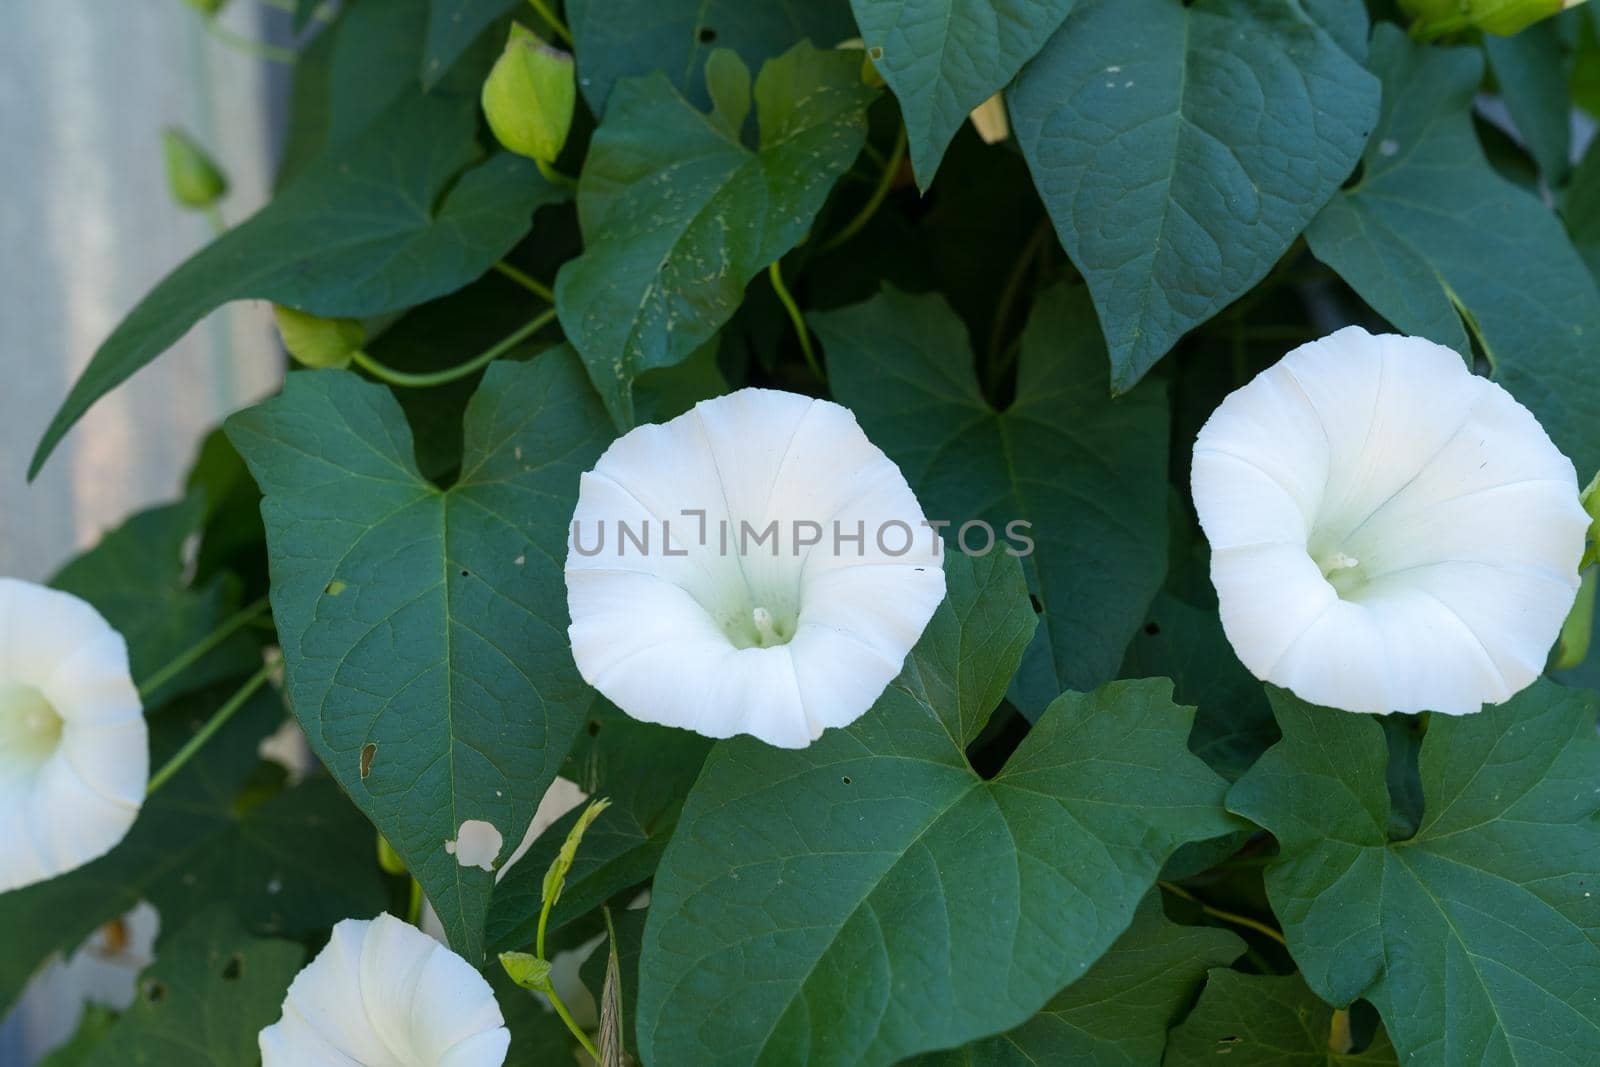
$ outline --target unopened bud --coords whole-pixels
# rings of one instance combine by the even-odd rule
[[[274,305],[273,312],[284,346],[296,361],[310,368],[342,368],[348,366],[353,356],[365,342],[365,331],[360,322],[352,319],[320,317],[280,305]]]
[[[1584,0],[1401,0],[1402,9],[1413,18],[1412,34],[1422,39],[1430,39],[1454,32],[1476,29],[1502,36],[1514,35],[1529,26],[1577,5]]]
[[[186,207],[197,209],[209,208],[224,196],[228,188],[227,179],[218,167],[193,139],[177,128],[169,127],[162,131],[163,151],[170,192],[176,202]]]
[[[573,58],[569,53],[556,49],[519,24],[514,22],[505,48],[483,85],[482,105],[493,133],[503,146],[514,153],[546,163],[553,163],[567,140],[577,100]]]
[[[536,992],[549,992],[552,987],[550,976],[551,966],[549,962],[529,953],[508,951],[499,954],[499,960],[508,977],[521,988]]]
[[[379,834],[377,838],[377,856],[380,869],[390,875],[405,875],[408,871],[406,864],[383,835]]]

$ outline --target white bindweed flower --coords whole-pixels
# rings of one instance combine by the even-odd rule
[[[347,919],[335,925],[328,945],[293,979],[284,1001],[282,1019],[261,1031],[258,1039],[264,1067],[498,1067],[506,1057],[511,1037],[489,984],[465,960],[418,929],[385,913],[370,921]]]
[[[1287,687],[1308,702],[1352,711],[1473,713],[1487,703],[1501,703],[1536,679],[1574,599],[1588,518],[1579,504],[1575,471],[1530,413],[1498,385],[1471,373],[1457,353],[1424,339],[1368,333],[1353,326],[1295,350],[1224,400],[1200,433],[1195,445],[1192,485],[1196,509],[1212,549],[1211,572],[1227,637],[1242,662],[1259,678]]]
[[[91,605],[72,595],[14,579],[0,578],[0,843],[0,892],[43,881],[99,858],[124,839],[142,804],[149,777],[148,735],[124,640]]]
[[[848,725],[867,710],[895,676],[945,593],[938,539],[897,466],[866,438],[847,408],[783,391],[745,389],[703,403],[665,424],[640,426],[614,442],[581,483],[566,566],[573,653],[583,678],[635,719],[682,727],[719,739],[745,732],[778,747],[803,748],[829,727]]]

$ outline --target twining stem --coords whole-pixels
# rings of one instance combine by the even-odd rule
[[[846,242],[863,228],[877,212],[888,195],[899,172],[907,150],[907,133],[903,125],[898,128],[895,144],[887,161],[883,166],[878,183],[870,197],[857,214],[842,228],[823,243],[820,250],[828,251]]]
[[[769,269],[769,279],[778,298],[784,307],[795,329],[803,355],[809,368],[820,382],[826,383],[827,379],[819,363],[800,309],[785,284],[781,271],[781,260],[774,260]]]
[[[354,362],[376,378],[392,385],[411,388],[422,388],[438,386],[460,379],[482,368],[555,320],[557,314],[555,308],[549,308],[485,351],[461,364],[432,373],[409,373],[390,368],[360,351],[354,352],[351,357]]]
[[[221,43],[240,52],[264,60],[292,66],[297,60],[297,53],[292,49],[256,41],[238,34],[219,23],[215,17],[205,17],[201,20],[207,32]]]
[[[596,1063],[600,1062],[599,1052],[593,1041],[575,1021],[559,996],[552,982],[547,984],[544,991],[558,1015],[569,1030]],[[535,950],[536,956],[541,960],[549,959],[545,954],[547,925],[554,902],[553,897],[546,896],[542,905],[537,928]]]
[[[541,282],[517,268],[502,260],[495,263],[492,268],[496,271],[545,301],[551,304],[555,303],[553,291]]]
[[[1218,919],[1259,933],[1286,947],[1286,940],[1280,931],[1256,919],[1214,907],[1178,885],[1167,881],[1161,881],[1157,884],[1163,889],[1181,898],[1196,904],[1203,913]]]
[[[529,0],[529,2],[539,16],[545,21],[552,31],[564,41],[569,47],[573,45],[573,37],[566,25],[557,17],[544,0]]]
[[[147,677],[137,690],[141,698],[147,698],[219,646],[230,636],[265,613],[269,607],[268,597],[264,596],[227,618],[214,630]]]
[[[994,386],[1009,365],[997,362],[1006,349],[1004,345],[1007,327],[1024,281],[1046,245],[1051,234],[1049,219],[1041,219],[1020,252],[999,296],[991,325],[988,353],[992,371],[990,385]]]
[[[282,657],[276,655],[269,658],[256,673],[248,680],[212,716],[149,780],[146,796],[152,795],[178,772],[249,700],[279,666]]]

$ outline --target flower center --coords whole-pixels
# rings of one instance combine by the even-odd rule
[[[1316,561],[1323,576],[1330,583],[1341,598],[1346,599],[1366,583],[1367,575],[1360,560],[1340,550],[1335,550],[1317,557]]]
[[[0,680],[0,773],[9,776],[20,774],[32,776],[55,751],[60,741],[63,725],[62,719],[40,691],[34,687]]]

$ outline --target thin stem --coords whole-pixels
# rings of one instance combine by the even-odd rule
[[[206,207],[204,215],[215,236],[220,236],[228,230],[228,225],[219,208],[214,204]]]
[[[482,368],[556,319],[556,310],[551,307],[485,351],[461,364],[440,371],[428,373],[410,373],[393,369],[375,360],[364,352],[358,351],[352,354],[352,360],[374,377],[392,385],[410,388],[424,388],[442,385],[462,378]]]
[[[501,259],[492,266],[494,270],[521,286],[548,303],[555,304],[554,295],[551,289],[531,276]]]
[[[543,159],[535,159],[536,165],[542,176],[550,183],[563,188],[576,189],[578,184],[576,179],[558,170]]]
[[[206,636],[179,654],[161,668],[149,675],[138,689],[141,699],[146,698],[208,654],[234,633],[268,611],[269,599],[264,596],[232,615]]]
[[[857,214],[845,226],[826,241],[821,247],[821,251],[828,251],[846,242],[863,228],[877,212],[888,195],[899,172],[907,150],[907,132],[902,124],[898,129],[895,143],[888,160],[882,169],[878,183],[870,197]]]
[[[552,985],[545,993],[560,1018],[580,1044],[596,1063],[600,1062],[599,1051],[592,1040],[575,1021],[561,999],[555,992]]]
[[[1340,1057],[1348,1055],[1354,1047],[1354,1038],[1349,1009],[1336,1009],[1331,1017],[1328,1044],[1329,1051]]]
[[[1280,931],[1256,919],[1214,907],[1176,884],[1166,881],[1161,881],[1157,884],[1163,889],[1181,898],[1196,904],[1203,913],[1218,919],[1259,933],[1286,947],[1286,939]]]
[[[415,926],[420,924],[424,895],[419,882],[415,877],[411,877],[410,881],[408,905],[408,923]]]
[[[146,796],[152,795],[178,772],[249,700],[278,667],[282,657],[273,656],[223,704],[201,728],[149,780]]]
[[[577,1024],[558,995],[552,982],[543,990],[558,1014],[569,1030],[591,1056],[599,1063],[599,1054],[597,1048],[588,1036]],[[546,936],[548,923],[554,902],[552,898],[546,897],[542,904],[536,932],[535,955],[541,960],[546,960]]]
[[[293,65],[297,60],[297,53],[292,49],[259,42],[236,33],[219,23],[215,17],[205,17],[201,20],[207,32],[219,42],[242,53],[267,61],[288,65]]]
[[[1048,218],[1040,220],[1019,254],[999,296],[991,326],[988,351],[991,361],[1002,352],[1007,325],[1024,281],[1050,234],[1050,224]]]
[[[547,23],[551,30],[565,42],[569,47],[573,45],[573,37],[566,25],[557,17],[544,0],[528,0],[536,13]]]
[[[797,304],[784,283],[781,271],[781,260],[774,260],[769,269],[769,278],[776,294],[787,312],[796,332],[807,365],[820,382],[826,383],[827,379],[819,363],[808,333],[803,316]]]

